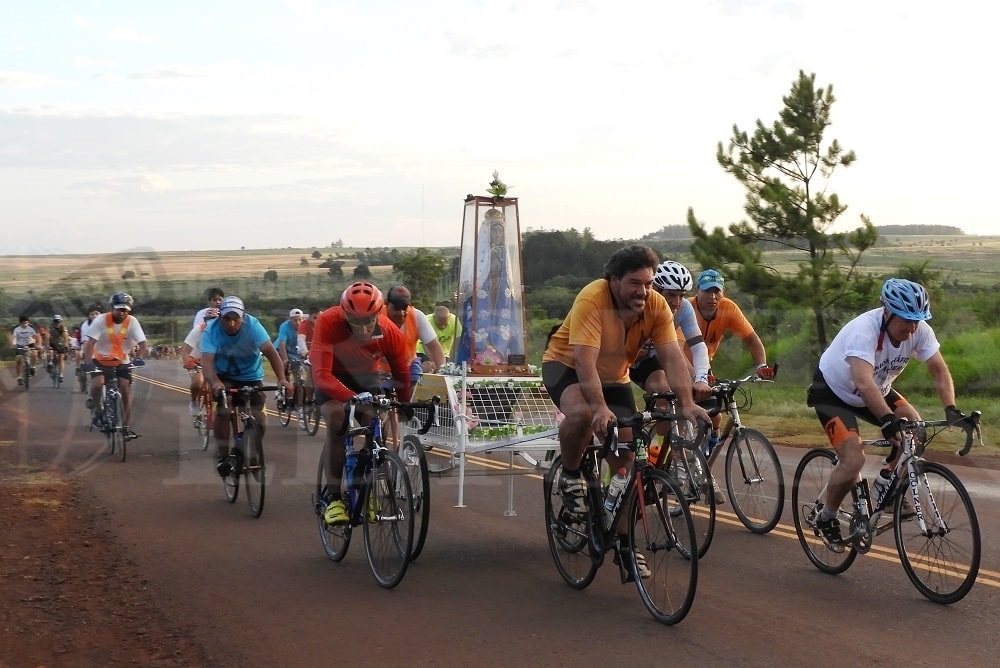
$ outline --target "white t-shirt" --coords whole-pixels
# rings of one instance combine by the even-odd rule
[[[874,367],[874,379],[884,397],[888,393],[894,381],[900,374],[912,357],[925,362],[939,350],[940,345],[932,329],[925,321],[921,321],[913,335],[896,347],[892,343],[888,334],[884,334],[881,351],[877,351],[884,310],[880,307],[859,315],[844,326],[821,356],[819,367],[827,384],[840,399],[851,406],[860,407],[866,405],[854,385],[850,370],[849,358],[858,358],[868,362]]]
[[[31,325],[19,325],[13,328],[11,332],[13,341],[15,347],[26,347],[33,343],[37,343],[37,332]]]
[[[426,344],[437,339],[437,334],[430,322],[430,319],[420,310],[412,307],[416,314],[416,321],[418,329],[418,339],[422,344]]]
[[[200,342],[207,323],[201,322],[193,327],[184,340],[183,343],[191,347],[190,357],[200,361],[202,356],[200,346]]]

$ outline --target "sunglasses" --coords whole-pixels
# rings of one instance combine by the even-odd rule
[[[368,328],[373,326],[378,318],[377,314],[368,318],[360,319],[345,314],[346,320],[350,326],[360,328]]]

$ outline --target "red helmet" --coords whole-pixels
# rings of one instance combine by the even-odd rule
[[[341,297],[340,304],[347,318],[358,321],[367,321],[375,319],[383,307],[384,302],[382,294],[374,284],[363,281],[350,284],[344,291]]]

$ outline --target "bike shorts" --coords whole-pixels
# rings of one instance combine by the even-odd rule
[[[553,403],[561,410],[560,402],[563,392],[572,385],[580,383],[575,369],[566,366],[558,362],[549,361],[542,364],[542,381]],[[630,384],[604,384],[602,388],[602,393],[606,403],[611,411],[619,418],[630,418],[636,411],[635,398]]]
[[[50,344],[50,349],[54,351],[55,353],[60,354],[65,354],[68,349],[64,344],[58,343]]]
[[[848,404],[838,397],[826,383],[821,372],[817,369],[807,392],[807,405],[814,409],[831,445],[835,447],[851,436],[860,437],[858,418],[876,426],[880,425],[880,416],[875,416],[866,406],[858,407]],[[897,407],[908,403],[905,397],[893,388],[883,397],[889,407],[895,411]]]
[[[648,357],[629,369],[629,374],[630,380],[641,388],[645,388],[645,384],[651,374],[662,369],[656,356]]]
[[[251,381],[235,380],[220,375],[219,379],[224,385],[227,390],[247,386],[261,387],[264,384],[262,380]],[[265,393],[258,392],[250,395],[251,400],[250,403],[251,409],[255,411],[263,410],[265,403]],[[243,397],[237,394],[229,396],[230,405],[242,405],[244,401]],[[216,399],[217,405],[221,403],[221,396]]]
[[[102,365],[94,361],[95,369],[101,371],[105,375],[114,372],[117,378],[120,380],[132,381],[131,366],[128,364],[124,364],[116,366]]]
[[[365,374],[359,377],[345,374],[336,378],[354,393],[369,392],[375,395],[383,394],[388,390],[380,386],[380,375],[377,371],[370,374]],[[314,393],[316,406],[320,406],[334,399],[318,388],[315,388]],[[391,378],[389,386],[391,389]]]

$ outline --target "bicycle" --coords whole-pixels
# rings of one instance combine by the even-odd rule
[[[622,584],[634,581],[645,607],[658,622],[668,625],[677,624],[688,614],[697,588],[698,560],[695,529],[685,496],[679,485],[666,474],[649,464],[644,424],[651,421],[684,420],[682,415],[646,410],[610,427],[608,438],[602,446],[588,446],[579,469],[587,483],[589,511],[580,515],[565,508],[557,484],[562,467],[561,456],[557,456],[543,479],[545,518],[549,547],[558,572],[570,587],[583,590],[592,582],[608,551],[614,551]],[[605,492],[600,482],[601,460],[625,446],[637,453],[626,486],[612,511],[605,510]],[[632,426],[634,440],[630,447],[618,443],[617,432],[621,426]],[[620,545],[617,526],[624,513],[628,523],[627,546]],[[643,551],[650,575],[644,578],[640,572],[637,551]],[[701,439],[707,434],[707,425],[700,429]]]
[[[193,425],[198,434],[202,452],[206,451],[210,442],[215,418],[215,407],[209,387],[203,381],[197,400],[198,411],[192,418]],[[201,365],[198,364],[190,371],[192,374],[201,372]]]
[[[64,381],[63,375],[64,357],[64,353],[54,352],[50,361],[47,365],[48,372],[50,379],[53,388],[58,389]]]
[[[351,476],[343,475],[341,481],[341,497],[345,502],[350,520],[346,524],[327,525],[324,518],[327,507],[333,500],[328,479],[327,453],[325,447],[318,464],[316,490],[312,500],[324,553],[331,561],[340,562],[346,554],[351,540],[353,527],[363,525],[367,561],[377,584],[387,588],[395,587],[401,580],[411,560],[416,516],[409,476],[399,456],[382,443],[382,416],[393,410],[427,410],[427,417],[418,433],[425,434],[434,422],[439,398],[435,397],[430,401],[400,402],[383,395],[376,395],[371,404],[374,411],[369,424],[348,428],[355,419],[358,402],[354,399],[346,403],[345,420],[339,432],[346,432],[345,447],[353,450],[355,438],[364,437],[364,446],[356,450],[357,462]]]
[[[17,354],[22,356],[22,368],[19,380],[25,391],[29,390],[30,386],[30,380],[34,373],[34,366],[31,357],[31,348],[28,346],[21,346],[17,348]]]
[[[268,391],[278,390],[280,386],[262,386],[246,385],[227,389],[220,394],[220,408],[228,411],[232,441],[232,445],[225,460],[229,466],[229,473],[223,479],[224,492],[228,501],[233,504],[238,499],[241,474],[245,480],[245,494],[251,515],[256,519],[262,514],[264,503],[266,484],[266,468],[263,451],[262,432],[261,427],[251,409],[251,400],[254,395]],[[231,395],[233,398],[231,411],[228,399]]]
[[[77,365],[75,372],[80,392],[84,394],[88,394],[88,383],[89,377],[87,373],[84,369],[84,364],[81,360]]]
[[[300,364],[294,375],[295,398],[297,396],[298,416],[297,414],[299,428],[311,436],[315,436],[318,431],[321,419],[321,413],[316,405],[312,388],[307,385],[303,376],[311,373],[311,364],[307,358],[300,358]]]
[[[745,386],[749,383],[769,383],[774,381],[759,378],[755,372],[742,378],[714,381],[712,389],[718,406],[710,412],[726,412],[727,418],[717,442],[706,455],[709,466],[713,466],[724,445],[728,446],[725,459],[725,481],[734,512],[746,528],[754,534],[767,534],[778,524],[783,509],[785,490],[781,465],[773,445],[760,431],[743,426],[738,409],[748,409],[752,403],[750,393]],[[737,403],[737,394],[741,394],[741,401]],[[772,367],[777,374],[778,365]]]
[[[704,557],[714,537],[717,509],[709,463],[687,421],[671,422],[668,432],[662,436],[666,446],[656,445],[655,420],[651,420],[643,425],[643,434],[645,442],[650,444],[649,455],[650,464],[665,472],[681,489],[690,510],[697,540],[699,559]],[[664,401],[670,413],[677,413],[676,395],[671,392],[655,392],[644,394],[646,411],[653,411],[656,403]],[[708,412],[714,415],[718,408]]]
[[[949,604],[959,601],[970,591],[978,575],[981,557],[981,539],[978,521],[970,496],[957,476],[945,466],[924,459],[922,455],[927,444],[947,427],[960,426],[965,433],[965,445],[957,454],[964,456],[971,449],[975,435],[982,441],[979,425],[981,411],[975,411],[968,417],[951,424],[948,420],[906,421],[902,428],[902,452],[894,468],[895,475],[882,502],[876,506],[870,497],[868,481],[863,478],[854,485],[838,512],[841,528],[846,530],[841,552],[828,547],[816,525],[826,487],[837,460],[836,454],[827,448],[815,448],[805,453],[796,470],[792,490],[795,529],[800,543],[810,561],[823,572],[836,575],[847,570],[858,556],[871,551],[873,539],[892,527],[897,551],[905,573],[918,591],[934,603]],[[892,445],[889,440],[864,440],[865,445],[887,447]],[[892,519],[882,520],[884,512],[892,512]],[[908,498],[913,512],[903,507]],[[927,429],[934,430],[924,438]]]
[[[129,430],[129,426],[124,424],[124,400],[120,387],[119,379],[117,375],[117,367],[105,367],[85,372],[90,376],[103,375],[104,381],[96,410],[98,421],[89,426],[90,431],[97,429],[106,436],[109,456],[118,455],[121,462],[126,460],[127,452],[126,445],[128,441],[140,437]],[[131,368],[145,365],[141,359],[137,359],[127,365]],[[93,408],[91,400],[88,396],[87,404],[88,408]]]

